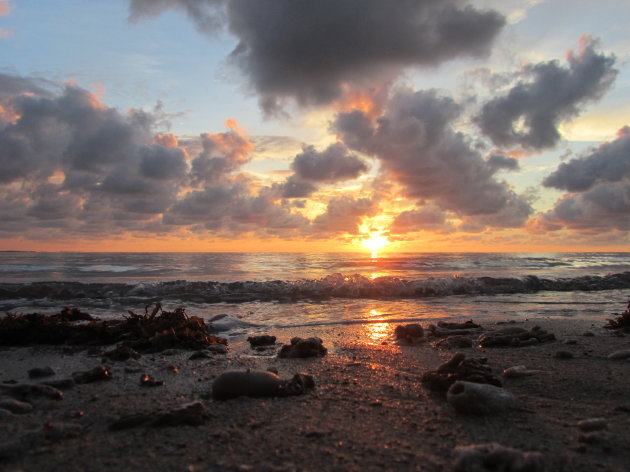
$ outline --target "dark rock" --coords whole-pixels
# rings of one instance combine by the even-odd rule
[[[556,359],[565,360],[573,359],[575,355],[571,352],[562,350],[560,351],[555,352],[553,357]]]
[[[430,389],[445,393],[457,380],[494,385],[500,387],[502,386],[501,381],[494,375],[485,358],[473,359],[466,359],[465,355],[461,353],[457,353],[447,362],[443,364],[435,370],[423,373],[421,378],[423,383]]]
[[[42,384],[47,385],[61,390],[65,390],[75,387],[76,383],[74,379],[70,377],[65,377],[67,378],[52,379],[41,382]]]
[[[103,356],[113,361],[125,361],[129,359],[137,359],[141,356],[137,351],[127,346],[120,346],[116,348],[103,354]]]
[[[282,397],[286,396],[299,395],[310,389],[314,388],[314,379],[308,374],[302,373],[298,373],[290,380],[282,380],[277,374],[270,372],[251,371],[241,372],[230,371],[224,373],[217,377],[213,383],[212,390],[213,397],[218,400],[225,400],[242,396],[246,396],[255,398],[264,397]]]
[[[33,405],[27,402],[23,402],[18,400],[12,399],[0,399],[0,409],[6,410],[14,414],[23,414],[31,412],[33,409]]]
[[[53,387],[42,384],[14,384],[10,385],[0,385],[0,391],[12,398],[23,401],[28,401],[32,399],[45,398],[57,400],[61,400],[63,397],[63,392]]]
[[[73,373],[72,376],[74,380],[77,384],[83,384],[90,383],[103,380],[110,380],[112,377],[112,373],[110,367],[106,365],[101,365],[87,371]]]
[[[44,367],[34,368],[28,370],[28,376],[31,378],[41,378],[45,377],[54,376],[55,374],[54,370],[49,366]]]
[[[507,327],[488,332],[480,336],[478,341],[481,347],[521,347],[534,345],[540,343],[552,341],[556,339],[554,333],[549,333],[537,326],[529,330],[518,327]]]
[[[295,337],[291,339],[291,345],[283,345],[278,355],[279,358],[298,358],[321,357],[325,356],[327,353],[327,349],[323,346],[323,342],[319,337],[303,338]]]
[[[270,335],[259,335],[255,336],[251,336],[246,339],[250,343],[251,347],[255,347],[275,345],[276,341],[276,336]]]
[[[195,401],[181,406],[168,412],[162,412],[132,415],[123,417],[115,421],[109,425],[109,429],[113,431],[128,429],[139,426],[156,427],[197,426],[204,424],[210,416],[207,409],[203,403],[199,401]]]
[[[496,443],[490,443],[465,446],[456,448],[457,457],[453,471],[458,472],[543,472],[546,468],[542,454],[531,452],[523,452],[519,450],[502,446]]]
[[[212,357],[207,351],[203,350],[199,351],[197,351],[192,354],[188,359],[190,360],[203,359],[207,359]]]
[[[471,319],[463,323],[451,322],[440,321],[437,323],[438,327],[443,328],[441,329],[459,330],[482,329],[481,325],[474,323]]]
[[[410,343],[418,340],[424,336],[424,330],[420,324],[414,323],[409,324],[396,326],[394,333],[396,339]]]
[[[156,380],[150,375],[145,373],[141,375],[140,380],[140,385],[146,387],[151,387],[160,386],[164,385],[164,382],[160,380]]]
[[[461,335],[454,336],[450,336],[442,339],[435,344],[435,347],[439,349],[458,349],[469,348],[473,346],[472,340],[468,337]]]

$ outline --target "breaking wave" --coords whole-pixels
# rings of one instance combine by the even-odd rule
[[[133,284],[121,283],[44,282],[18,283],[0,283],[0,300],[45,300],[58,303],[80,300],[84,304],[114,303],[123,304],[138,304],[159,301],[205,303],[238,303],[261,301],[293,302],[303,300],[323,300],[335,298],[370,299],[389,299],[437,297],[453,295],[484,295],[530,293],[545,291],[598,291],[630,288],[630,271],[603,276],[583,276],[571,278],[546,279],[531,275],[518,278],[472,277],[446,277],[409,280],[395,277],[381,277],[372,279],[358,274],[353,275],[333,274],[320,279],[288,281],[240,281],[236,282],[192,281],[145,282]]]

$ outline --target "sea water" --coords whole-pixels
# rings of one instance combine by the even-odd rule
[[[123,317],[129,312],[144,313],[146,307],[158,302],[168,311],[182,306],[188,313],[210,320],[220,315],[228,315],[216,323],[231,331],[246,326],[251,330],[266,331],[272,329],[349,324],[369,324],[374,327],[387,323],[424,320],[492,318],[517,320],[540,317],[572,317],[604,320],[613,313],[623,311],[630,296],[630,253],[408,253],[390,254],[324,253],[77,253],[0,252],[0,313],[56,313],[62,306],[74,306],[102,318]]]

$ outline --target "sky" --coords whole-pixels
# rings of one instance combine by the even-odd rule
[[[624,0],[438,0],[0,0],[0,250],[75,251],[469,251],[474,252],[621,251],[630,249],[630,4]]]

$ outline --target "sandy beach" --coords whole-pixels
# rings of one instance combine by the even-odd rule
[[[122,361],[106,360],[112,375],[106,380],[70,385],[58,380],[101,366],[103,354],[112,347],[50,346],[3,347],[0,353],[0,387],[4,401],[11,401],[11,386],[48,382],[63,391],[63,399],[25,394],[25,402],[33,406],[30,412],[4,411],[0,417],[0,469],[8,471],[236,471],[409,470],[440,471],[455,470],[460,447],[490,443],[540,455],[537,469],[514,464],[508,468],[461,468],[456,470],[630,471],[630,413],[628,359],[609,359],[609,354],[630,349],[630,338],[603,328],[606,320],[587,320],[539,318],[509,325],[527,328],[537,325],[557,336],[555,341],[521,347],[457,349],[469,358],[484,358],[505,389],[517,398],[522,407],[493,414],[466,414],[457,412],[441,393],[430,390],[422,381],[422,374],[448,361],[457,350],[434,348],[437,339],[426,336],[410,345],[395,341],[393,325],[360,325],[274,332],[279,341],[272,347],[258,351],[248,346],[246,332],[230,340],[228,354],[214,353],[205,358],[189,359],[193,351],[173,349]],[[212,398],[212,383],[223,371],[276,371],[283,380],[305,371],[314,377],[315,388],[297,396],[270,398],[238,398],[221,401]],[[329,354],[310,359],[280,359],[275,355],[282,343],[288,344],[293,336],[320,336]],[[518,364],[539,372],[520,378],[505,378],[500,372]],[[164,421],[165,414],[195,401],[192,420],[176,413]],[[51,367],[55,375],[41,378],[29,378],[30,369]],[[485,332],[503,326],[480,320]],[[141,385],[142,374],[149,374],[155,386]],[[580,420],[597,419],[592,427],[577,427]]]

